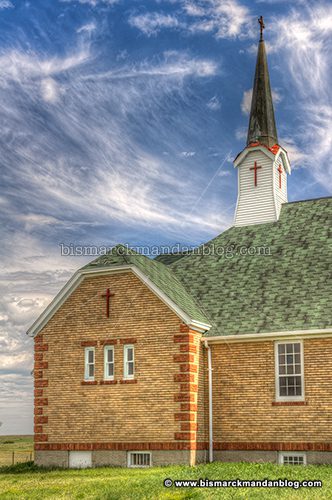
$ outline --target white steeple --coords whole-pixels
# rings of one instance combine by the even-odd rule
[[[287,202],[287,176],[291,171],[287,153],[278,143],[277,131],[275,123],[272,95],[270,85],[267,61],[263,37],[264,21],[260,16],[260,37],[254,82],[248,133],[247,146],[237,157],[234,162],[234,166],[238,169],[238,196],[234,222],[235,226],[265,223],[277,221],[279,217],[282,203]]]

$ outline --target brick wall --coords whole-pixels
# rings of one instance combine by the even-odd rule
[[[36,449],[85,449],[118,449],[126,448],[126,443],[137,443],[137,448],[159,447],[163,449],[189,449],[195,447],[197,424],[197,396],[199,369],[200,334],[190,331],[173,312],[129,271],[106,276],[87,277],[66,301],[35,339],[35,433]],[[123,381],[123,346],[126,342],[135,344],[135,381]],[[114,345],[115,361],[115,380],[110,383],[103,382],[103,345]],[[94,345],[96,354],[95,381],[84,383],[84,347]],[[108,287],[113,293],[110,318],[106,317],[105,298],[100,297]]]
[[[214,439],[217,449],[307,449],[332,450],[332,430],[331,421],[332,399],[332,386],[330,381],[332,366],[332,339],[308,339],[303,342],[304,354],[305,402],[291,405],[279,404],[274,406],[275,398],[274,343],[270,341],[259,342],[219,344],[212,347],[213,365]]]

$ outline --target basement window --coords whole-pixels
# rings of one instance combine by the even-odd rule
[[[149,467],[152,465],[151,454],[150,452],[142,452],[130,451],[132,452],[128,452],[127,461],[127,463],[128,467],[133,468],[140,468]]]
[[[282,452],[280,453],[279,454],[279,464],[282,465],[306,465],[306,454],[304,453],[283,452]]]

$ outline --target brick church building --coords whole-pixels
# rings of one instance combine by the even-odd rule
[[[331,243],[332,197],[287,203],[287,177],[291,171],[287,153],[278,142],[264,41],[261,27],[247,142],[234,163],[238,176],[238,197],[233,226],[195,251],[185,255],[162,255],[152,260],[120,245],[77,271],[28,331],[35,343],[34,391],[35,437],[35,459],[37,464],[70,467],[113,465],[133,467],[172,464],[194,464],[207,461],[266,461],[291,464],[332,463],[332,390]]]

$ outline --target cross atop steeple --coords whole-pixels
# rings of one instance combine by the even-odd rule
[[[260,25],[260,41],[263,41],[263,31],[265,28],[265,26],[263,16],[261,16],[258,18],[258,22]]]

